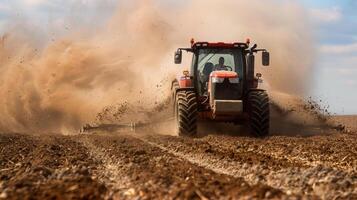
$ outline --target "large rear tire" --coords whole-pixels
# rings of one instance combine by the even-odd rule
[[[176,91],[179,87],[179,83],[175,80],[175,82],[174,80],[171,87],[172,99],[175,100],[175,97]]]
[[[190,91],[179,91],[176,93],[175,110],[176,132],[177,132],[179,136],[195,136],[197,133],[197,127],[198,109],[196,95],[194,92]]]
[[[268,136],[269,134],[270,122],[270,112],[269,99],[268,94],[264,91],[251,91],[249,94],[248,98],[248,102],[249,124],[250,131],[254,136],[263,137]]]

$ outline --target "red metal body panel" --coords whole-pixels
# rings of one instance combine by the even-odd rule
[[[210,75],[210,77],[225,78],[237,78],[238,76],[239,75],[235,72],[231,71],[213,71]]]
[[[221,78],[237,78],[238,76],[239,75],[235,72],[229,71],[213,71],[210,75],[210,77],[208,87],[208,91],[210,94],[211,90],[211,85],[212,77]]]
[[[181,77],[179,81],[179,84],[180,88],[194,87],[193,86],[192,81],[190,77],[187,77],[183,76],[185,77]]]

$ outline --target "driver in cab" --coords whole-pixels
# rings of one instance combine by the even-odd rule
[[[219,58],[219,63],[214,66],[213,71],[227,71],[229,70],[227,66],[224,65],[225,61],[226,60],[222,57]]]

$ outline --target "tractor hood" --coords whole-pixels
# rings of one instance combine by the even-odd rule
[[[216,100],[238,100],[241,96],[241,90],[240,88],[242,85],[239,78],[238,73],[231,71],[213,71],[210,75],[210,79],[208,85],[208,90],[210,98],[210,103],[212,104]],[[213,105],[210,106],[213,107]]]
[[[217,78],[238,78],[238,74],[236,72],[230,71],[213,71],[210,75],[211,78],[214,78],[212,77]]]

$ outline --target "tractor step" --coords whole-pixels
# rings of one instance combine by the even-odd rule
[[[214,100],[213,111],[215,115],[220,114],[239,114],[243,113],[243,101],[241,100]]]

